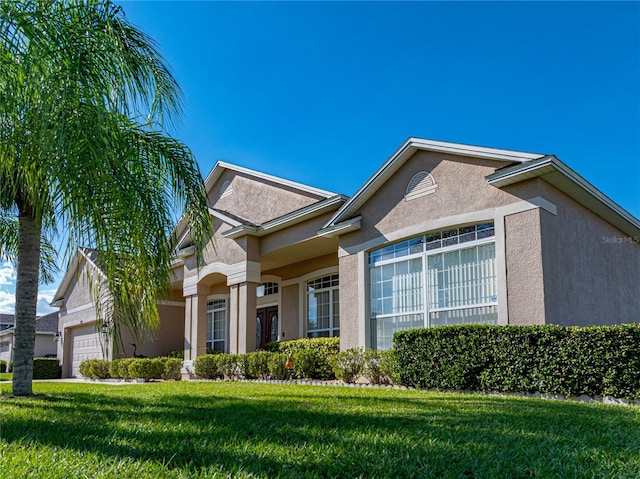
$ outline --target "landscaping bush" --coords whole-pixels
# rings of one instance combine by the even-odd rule
[[[164,355],[164,357],[177,359],[184,360],[184,351],[183,349],[179,349],[177,350],[173,350]]]
[[[13,368],[13,360],[10,360],[8,364],[8,371],[6,372],[12,372]]]
[[[161,379],[164,373],[164,364],[162,360],[157,358],[153,359],[145,358],[134,358],[130,363],[128,369],[129,377],[137,379],[144,379],[148,380],[153,379]]]
[[[268,358],[268,369],[271,379],[280,380],[286,380],[291,378],[291,368],[287,368],[287,359],[284,354],[275,352],[271,352]]]
[[[112,378],[120,378],[126,380],[132,379],[129,373],[129,366],[134,359],[135,358],[119,358],[121,359],[116,359],[111,362],[109,371]]]
[[[239,379],[241,375],[240,360],[239,355],[233,354],[220,354],[218,359],[219,369],[224,379],[229,380],[235,380]]]
[[[110,370],[110,363],[105,360],[99,360],[95,358],[93,359],[89,359],[82,361],[79,367],[79,373],[83,376],[90,379],[103,379],[111,377]]]
[[[393,350],[383,351],[369,349],[365,349],[363,356],[362,374],[373,384],[388,384],[392,382],[391,378],[393,365],[392,363],[393,357]]]
[[[339,348],[339,338],[305,338],[268,343],[268,350],[283,353],[287,359],[293,363],[292,372],[292,376],[298,378],[325,379],[334,379],[335,377],[331,364],[340,351]]]
[[[270,356],[276,353],[261,351],[244,354],[239,356],[239,364],[242,376],[246,379],[266,379],[270,378],[269,367],[268,365]]]
[[[354,383],[360,376],[362,372],[364,363],[364,353],[362,349],[358,348],[352,348],[341,352],[332,359],[332,368],[336,378],[348,383]]]
[[[179,358],[172,358],[166,357],[164,358],[159,358],[162,362],[164,367],[163,372],[161,378],[165,380],[174,380],[178,381],[182,379],[182,375],[181,370],[183,361]]]
[[[218,379],[222,378],[223,374],[221,370],[220,364],[222,356],[221,354],[207,354],[196,357],[194,363],[195,373],[197,377],[204,379]]]
[[[449,326],[396,332],[394,336],[395,356],[395,373],[402,384],[422,388],[459,389],[511,392],[535,392],[575,396],[583,394],[592,395],[608,395],[636,400],[640,394],[640,324],[611,326],[565,327],[552,325],[536,326],[491,326],[477,325]]]
[[[58,358],[34,358],[33,369],[33,379],[59,379],[61,376],[61,369]]]
[[[2,360],[0,360],[0,373],[6,373],[7,371],[7,365],[6,361]]]

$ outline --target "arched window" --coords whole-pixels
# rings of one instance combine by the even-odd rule
[[[406,189],[405,198],[408,201],[418,197],[433,193],[434,193],[438,185],[436,183],[432,174],[426,171],[420,171],[412,177]]]

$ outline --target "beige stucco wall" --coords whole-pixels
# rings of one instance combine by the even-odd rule
[[[543,211],[541,216],[543,265],[545,282],[544,286],[547,322],[564,325],[597,325],[640,322],[640,238],[634,238],[622,232],[549,184],[545,183],[540,186],[544,191],[543,195],[557,206],[557,216]]]
[[[133,353],[133,348],[130,343],[137,343],[137,353],[142,354],[150,358],[161,356],[166,354],[171,351],[184,349],[184,338],[185,330],[184,326],[185,314],[184,306],[166,305],[160,304],[158,308],[160,315],[160,326],[158,332],[154,334],[149,334],[143,342],[138,342],[129,334],[123,335],[124,351],[119,351],[119,357],[132,357]]]
[[[81,274],[73,276],[66,291],[64,293],[65,300],[64,305],[64,310],[72,310],[84,306],[93,302],[89,288],[90,281],[96,281],[96,274],[91,275],[87,273],[87,267],[86,262],[82,261],[79,266]]]
[[[284,267],[262,272],[263,275],[273,275],[282,278],[283,281],[286,280],[300,277],[322,269],[338,265],[338,260],[337,253],[338,252],[322,256],[305,261],[292,264]]]
[[[281,324],[280,328],[281,339],[285,340],[299,338],[299,332],[300,313],[299,306],[299,284],[292,284],[281,288],[281,301],[280,310]]]
[[[515,325],[545,324],[545,304],[540,229],[540,209],[535,209],[524,212],[505,216],[505,244],[507,275],[508,319],[509,324]]]
[[[340,298],[340,344],[341,350],[352,348],[360,346],[360,341],[361,329],[367,326],[360,323],[359,306],[359,296],[364,293],[364,286],[358,280],[358,257],[355,255],[340,257],[339,264]]]
[[[212,187],[209,196],[210,203],[214,208],[231,213],[255,223],[260,224],[281,216],[316,202],[323,198],[302,191],[261,179],[251,177],[228,169],[220,177]],[[231,181],[232,193],[224,198],[219,198],[221,188],[225,181]]]

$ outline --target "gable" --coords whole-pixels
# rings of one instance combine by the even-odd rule
[[[362,206],[388,181],[394,177],[407,161],[420,151],[443,154],[453,159],[490,160],[496,162],[496,169],[505,166],[522,163],[543,157],[541,154],[499,149],[422,139],[413,137],[408,139],[336,213],[324,227],[330,228],[357,215]]]
[[[389,179],[379,186],[361,206],[351,213],[362,217],[361,229],[345,235],[341,239],[341,246],[345,247],[365,242],[372,238],[378,237],[416,225],[470,212],[498,207],[514,202],[514,196],[488,184],[485,177],[504,165],[497,160],[460,157],[450,154],[425,151],[417,151],[401,165]]]

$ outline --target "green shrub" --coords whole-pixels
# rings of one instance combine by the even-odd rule
[[[326,379],[335,379],[331,364],[339,352],[339,338],[335,338],[305,338],[269,343],[269,350],[282,353],[293,363],[292,372],[292,376],[297,378]]]
[[[178,381],[182,379],[182,375],[181,370],[183,361],[179,358],[172,358],[166,357],[164,358],[159,358],[162,362],[164,367],[163,372],[161,378],[165,380],[174,380]]]
[[[396,332],[394,336],[395,356],[395,372],[402,384],[420,388],[465,389],[510,392],[536,392],[575,396],[583,394],[592,395],[612,395],[617,397],[634,399],[640,396],[640,324],[610,326],[595,326],[583,328],[551,325],[537,326],[492,326],[472,325],[440,327]]]
[[[134,358],[130,363],[128,369],[129,376],[132,378],[149,380],[152,379],[161,379],[164,373],[164,364],[162,360],[157,358],[153,359],[145,358]]]
[[[8,371],[6,372],[12,372],[13,370],[13,360],[10,360],[8,364]]]
[[[360,376],[362,372],[364,363],[364,353],[362,349],[358,348],[352,348],[341,352],[333,358],[332,364],[332,368],[336,378],[348,383],[354,383]]]
[[[363,356],[362,374],[373,384],[388,384],[392,382],[391,375],[392,377],[393,362],[393,350],[383,351],[369,349],[365,349]]]
[[[196,357],[194,362],[195,374],[198,377],[204,379],[217,379],[222,378],[223,375],[220,366],[220,360],[223,355],[217,354],[207,354]]]
[[[2,360],[0,360],[0,373],[6,373],[7,371],[7,365],[6,361]]]
[[[184,350],[182,349],[177,349],[179,350],[174,350],[167,353],[164,357],[177,359],[184,360]]]
[[[33,367],[33,379],[57,379],[61,377],[61,369],[58,358],[34,358]]]
[[[129,366],[134,359],[135,358],[119,358],[121,359],[116,359],[111,362],[109,371],[112,378],[120,378],[126,380],[132,379],[129,373]]]
[[[271,379],[280,380],[286,380],[291,378],[291,369],[286,367],[287,362],[287,358],[284,354],[275,352],[271,352],[268,358],[268,366],[269,375]]]
[[[262,351],[252,352],[238,356],[241,375],[246,379],[267,379],[270,377],[269,368],[269,358],[274,353]]]
[[[235,380],[239,379],[242,373],[241,371],[239,355],[233,354],[220,354],[218,359],[219,369],[222,376],[227,380]]]

